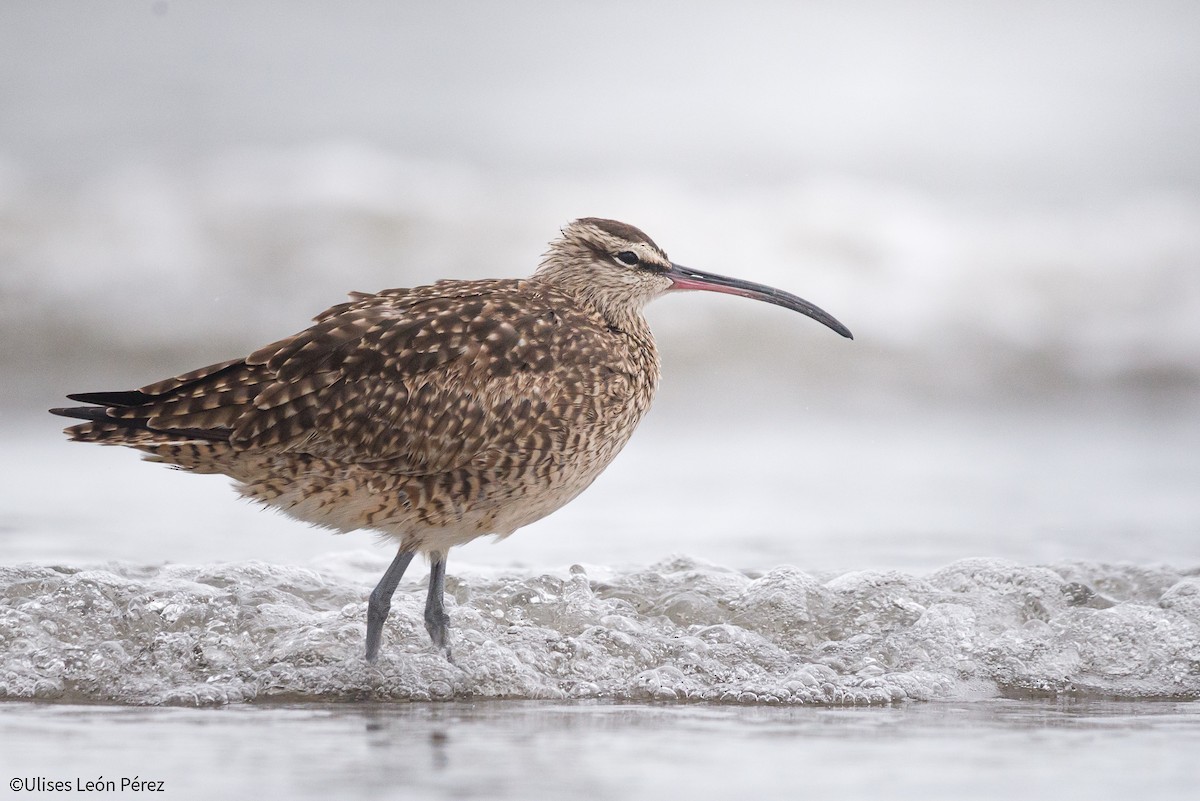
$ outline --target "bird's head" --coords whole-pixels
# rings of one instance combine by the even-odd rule
[[[638,228],[618,221],[598,218],[581,218],[564,227],[560,237],[552,242],[534,276],[577,296],[594,306],[610,320],[619,320],[631,315],[639,315],[647,302],[667,292],[683,290],[711,291],[737,295],[770,303],[797,311],[818,321],[845,337],[852,338],[850,331],[833,317],[816,306],[792,294],[767,286],[699,271],[672,262],[661,248]]]

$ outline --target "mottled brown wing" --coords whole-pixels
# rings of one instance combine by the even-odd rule
[[[489,449],[544,450],[555,435],[550,409],[562,410],[594,402],[600,380],[610,383],[615,377],[596,368],[595,360],[612,334],[599,318],[588,317],[563,298],[521,287],[524,281],[446,282],[413,290],[394,290],[362,297],[324,312],[308,330],[260,349],[242,361],[224,363],[140,389],[141,402],[108,411],[115,418],[144,421],[147,428],[159,431],[209,432],[239,448],[296,451],[339,460],[372,463],[391,472],[432,473],[459,467]]]

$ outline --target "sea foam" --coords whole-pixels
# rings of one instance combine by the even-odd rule
[[[1200,698],[1200,575],[1168,568],[1087,563],[1029,566],[988,558],[958,561],[923,577],[896,571],[864,571],[821,577],[787,565],[754,575],[684,557],[624,570],[573,567],[553,572],[462,568],[447,580],[447,608],[452,617],[453,662],[431,648],[423,624],[423,579],[404,582],[397,593],[377,664],[362,659],[366,597],[376,565],[332,555],[307,568],[248,562],[204,566],[111,564],[92,568],[29,565],[0,567],[0,698],[149,705],[209,705],[256,701],[320,702],[461,699],[587,699],[850,705],[1005,696],[1083,696],[1113,698]]]

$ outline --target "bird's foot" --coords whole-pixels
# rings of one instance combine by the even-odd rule
[[[449,663],[455,664],[449,642],[449,615],[442,610],[435,608],[427,611],[425,622],[433,647],[442,652]]]
[[[374,595],[368,606],[368,620],[365,651],[365,658],[367,662],[374,663],[378,656],[382,639],[383,625],[390,609],[390,599],[381,604]]]

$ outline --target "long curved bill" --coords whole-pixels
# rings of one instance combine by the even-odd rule
[[[823,324],[844,337],[853,339],[852,333],[834,317],[818,307],[799,297],[775,288],[751,282],[703,272],[672,263],[671,268],[664,273],[672,282],[671,290],[692,290],[709,291],[736,295],[777,305],[803,314]]]

